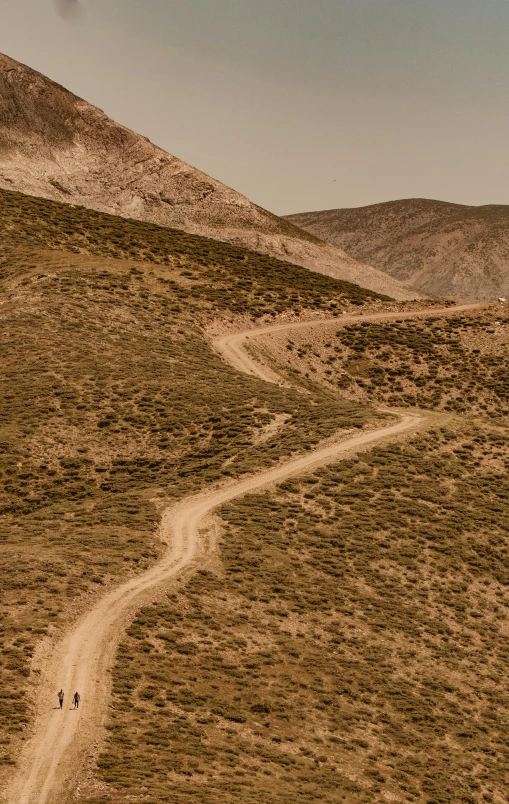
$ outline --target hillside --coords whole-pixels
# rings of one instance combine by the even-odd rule
[[[373,415],[365,406],[339,400],[328,392],[309,396],[292,389],[283,390],[238,374],[214,354],[202,329],[211,322],[270,320],[279,313],[291,317],[361,308],[365,304],[384,304],[373,293],[271,258],[199,236],[0,190],[0,313],[4,331],[0,427],[1,526],[0,591],[2,661],[0,668],[0,784],[10,778],[21,736],[32,718],[35,649],[52,644],[69,622],[109,586],[148,567],[164,549],[156,531],[162,506],[210,483],[275,463],[282,457],[307,448],[341,428],[358,428]]]
[[[425,409],[498,419],[507,415],[509,408],[509,380],[506,369],[509,359],[509,308],[502,305],[449,316],[406,319],[403,314],[392,321],[363,321],[338,327],[335,322],[320,327],[319,331],[297,330],[286,336],[271,339],[271,354],[277,358],[277,371],[312,378],[330,388],[338,388],[344,398],[365,403]]]
[[[286,220],[343,249],[357,259],[371,264],[394,277],[434,296],[462,301],[488,300],[509,296],[509,205],[468,206],[424,199],[409,199],[356,208],[319,211],[286,216]]]
[[[37,72],[5,56],[0,54],[0,187],[101,211],[184,230],[250,248],[337,278],[348,280],[398,299],[414,298],[420,295],[368,265],[362,265],[342,251],[323,242],[255,205],[244,196],[152,144],[149,140],[115,123],[101,111]]]
[[[0,301],[5,340],[0,412],[1,529],[0,580],[0,787],[11,780],[40,708],[53,724],[76,722],[77,712],[52,710],[57,698],[37,697],[47,665],[78,620],[112,589],[154,567],[167,550],[161,513],[192,495],[314,453],[318,445],[342,444],[395,421],[386,404],[421,410],[418,431],[323,467],[225,503],[204,530],[212,548],[136,614],[124,633],[118,628],[111,689],[103,677],[81,701],[78,737],[59,764],[69,770],[65,792],[49,798],[63,804],[123,804],[140,799],[150,803],[264,804],[362,802],[507,802],[507,781],[507,509],[507,318],[503,307],[464,311],[393,302],[361,288],[216,240],[17,193],[0,191]],[[208,330],[236,331],[280,322],[300,328],[269,334],[249,347],[288,379],[283,387],[235,370],[211,347]],[[101,685],[108,687],[108,703],[91,725],[86,716]],[[48,680],[52,696],[63,682],[57,670]],[[40,804],[39,788],[28,804]]]
[[[509,705],[505,683],[507,652],[504,624],[507,613],[507,518],[502,501],[509,490],[500,454],[507,431],[484,427],[438,427],[403,444],[389,445],[227,505],[220,513],[225,525],[221,546],[221,574],[210,570],[197,574],[182,592],[142,611],[123,640],[114,673],[114,694],[107,725],[108,736],[98,764],[101,786],[84,798],[85,804],[120,804],[147,793],[155,804],[196,802],[266,804],[287,804],[292,801],[361,804],[386,801],[453,804],[485,801],[504,804],[509,792],[506,771],[509,756],[505,726]]]
[[[252,493],[221,507],[220,565],[200,572],[165,599],[141,610],[121,643],[113,675],[113,693],[106,726],[107,734],[84,802],[118,804],[146,794],[152,801],[285,804],[297,796],[302,803],[382,801],[455,804],[482,801],[504,804],[509,793],[506,771],[509,755],[505,729],[509,700],[505,686],[507,595],[507,469],[509,465],[504,379],[496,368],[506,358],[508,322],[495,308],[414,319],[414,312],[390,319],[382,314],[340,328],[336,341],[343,335],[354,353],[377,351],[381,324],[394,327],[390,361],[415,359],[423,373],[472,357],[478,416],[444,401],[431,383],[427,428],[399,443],[388,443],[280,484],[278,488]],[[310,327],[269,333],[249,342],[249,352],[271,362],[291,382],[300,383],[315,370],[319,382],[331,383],[328,373],[320,377],[322,331],[329,347],[331,324],[323,322]],[[306,369],[285,364],[278,346],[292,347],[302,337],[311,351]],[[392,403],[414,410],[415,399],[394,381]],[[446,393],[462,396],[466,377],[454,367]],[[501,329],[501,344],[487,336],[497,324]]]

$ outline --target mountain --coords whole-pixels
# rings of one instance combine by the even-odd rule
[[[468,206],[424,199],[407,199],[361,207],[311,212],[286,216],[286,220],[343,249],[357,259],[368,262],[391,276],[433,295],[464,301],[486,300],[509,295],[509,205]]]
[[[323,242],[252,203],[244,196],[152,144],[148,139],[114,122],[101,111],[34,70],[0,54],[0,188],[20,191],[24,193],[175,228],[246,247],[339,279],[347,280],[398,299],[416,298],[421,295],[369,265],[362,265],[339,249]]]

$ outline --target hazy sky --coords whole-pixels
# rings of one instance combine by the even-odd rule
[[[82,13],[75,19],[63,19],[57,10],[78,5],[70,0],[0,0],[0,51],[32,66],[96,105],[119,122],[148,136],[153,142],[249,196],[253,201],[279,214],[316,209],[361,205],[405,197],[426,197],[472,204],[509,203],[509,0],[81,0]]]

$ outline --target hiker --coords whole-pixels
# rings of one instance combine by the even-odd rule
[[[62,709],[64,700],[64,693],[62,689],[61,689],[58,694],[57,696],[58,698],[60,709]]]
[[[77,709],[79,708],[80,696],[78,692],[76,691],[73,697],[73,700],[74,708]]]

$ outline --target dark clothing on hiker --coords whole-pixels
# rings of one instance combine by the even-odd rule
[[[57,695],[59,701],[60,709],[62,709],[63,705],[64,698],[64,694],[62,690],[58,693],[58,697]]]
[[[80,697],[80,696],[78,692],[75,692],[74,696],[73,697],[74,708],[76,709],[79,707]]]

